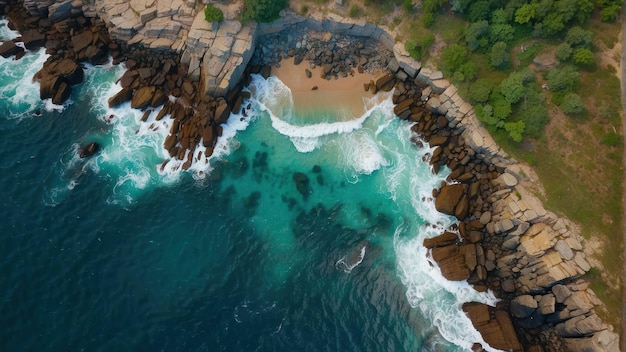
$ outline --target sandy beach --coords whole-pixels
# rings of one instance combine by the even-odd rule
[[[365,111],[363,97],[372,97],[372,93],[364,91],[364,85],[384,74],[382,71],[374,73],[358,73],[355,68],[354,74],[346,77],[332,78],[328,80],[321,77],[322,67],[311,68],[308,62],[304,61],[298,65],[294,65],[294,57],[281,60],[279,68],[272,67],[272,73],[291,89],[296,111],[305,112],[322,106],[326,109],[344,109],[348,106],[355,118],[362,116]],[[307,67],[312,73],[311,78],[307,78],[305,71]],[[313,86],[317,86],[318,90],[312,90]]]

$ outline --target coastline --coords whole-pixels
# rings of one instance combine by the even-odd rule
[[[517,255],[513,264],[503,269],[498,264],[501,258],[517,250],[522,242],[530,241],[538,245],[538,236],[550,237],[537,253],[539,259],[549,253],[558,253],[560,262],[566,263],[565,257],[570,257],[566,249],[561,246],[565,254],[555,249],[557,243],[566,243],[574,253],[578,253],[568,240],[577,241],[576,234],[564,236],[565,222],[536,204],[532,196],[519,185],[522,175],[512,162],[507,162],[506,157],[477,122],[471,119],[474,110],[459,98],[453,86],[443,78],[440,72],[423,69],[414,75],[395,67],[389,70],[407,84],[420,83],[421,91],[417,93],[398,95],[398,115],[416,123],[415,131],[425,136],[432,144],[440,147],[431,160],[436,169],[446,164],[453,171],[450,179],[461,180],[464,186],[455,193],[456,201],[442,208],[442,212],[457,216],[468,241],[475,245],[478,241],[484,243],[478,251],[483,251],[484,257],[490,258],[489,249],[495,258],[485,260],[472,268],[470,273],[478,278],[476,286],[481,289],[488,287],[497,289],[506,297],[504,310],[510,310],[510,302],[524,308],[524,313],[514,316],[521,321],[543,310],[533,306],[532,302],[527,300],[527,296],[541,296],[539,304],[543,298],[557,295],[552,287],[566,288],[571,295],[576,292],[585,292],[585,299],[589,299],[587,289],[577,290],[585,285],[577,279],[582,275],[575,267],[572,273],[565,270],[567,275],[544,286],[527,287],[527,292],[517,286],[523,270],[529,268],[528,253]],[[311,85],[289,70],[295,67],[304,72],[304,66],[291,66],[283,60],[280,68],[274,70],[274,74],[285,79],[301,79],[296,82],[283,82],[293,90],[295,99],[305,108],[315,106],[322,100],[326,104],[330,96],[343,103],[343,94],[349,91],[365,93],[361,82],[350,88],[348,83],[351,77],[326,80],[321,80],[319,72],[312,72],[311,84],[317,78],[320,82]],[[529,229],[540,223],[546,224],[554,233],[538,232],[531,235]],[[435,115],[425,114],[419,117],[410,112],[413,106],[424,107]],[[194,87],[194,91],[185,98],[191,103],[202,98],[199,87]],[[216,139],[219,134],[220,117],[206,134]],[[440,202],[449,195],[451,189],[444,188],[436,191]],[[174,145],[188,143],[188,148],[193,148],[191,142],[199,143],[200,139],[184,142],[182,137],[174,140]],[[327,94],[340,86],[342,96],[338,100],[335,94]],[[230,113],[239,98],[228,99]],[[509,241],[509,251],[495,249]],[[449,244],[439,243],[433,248],[450,248]],[[587,318],[597,316],[588,309],[584,315]],[[525,200],[514,198],[515,192],[520,192]],[[354,115],[357,100],[350,104]],[[480,233],[480,241],[470,238]],[[318,91],[311,91],[312,85],[318,85]],[[462,162],[468,154],[472,154],[469,161]],[[472,191],[472,187],[480,187],[481,191]],[[515,274],[511,273],[509,268],[517,268]],[[541,326],[531,326],[527,329],[539,329]],[[597,332],[611,330],[604,327]],[[576,317],[567,316],[568,322]],[[524,301],[514,299],[524,296]],[[557,304],[566,304],[564,299]],[[531,279],[537,283],[537,276]],[[523,324],[516,322],[518,328]],[[528,249],[528,244],[522,249]]]

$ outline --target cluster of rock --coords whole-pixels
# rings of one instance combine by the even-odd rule
[[[217,96],[224,96],[238,84],[242,77],[254,50],[255,44],[255,24],[244,26],[237,20],[225,20],[221,22],[209,23],[205,20],[203,11],[198,11],[187,37],[185,48],[182,54],[182,61],[188,68],[188,73],[192,80],[201,82],[206,94]]]
[[[183,161],[182,168],[190,167],[195,150],[201,145],[206,148],[205,157],[210,156],[224,124],[232,112],[239,113],[247,94],[240,92],[252,73],[270,74],[270,65],[277,65],[281,58],[293,56],[296,61],[308,60],[312,65],[321,66],[324,77],[330,79],[348,75],[355,69],[386,68],[390,73],[363,87],[373,91],[393,89],[394,112],[398,117],[413,122],[412,130],[435,149],[428,159],[436,173],[445,164],[452,173],[433,194],[436,208],[441,212],[457,217],[459,224],[437,237],[424,242],[445,277],[451,280],[466,280],[479,290],[491,289],[503,300],[496,308],[470,302],[462,307],[491,347],[506,350],[522,350],[522,342],[532,350],[567,350],[611,351],[619,349],[618,336],[596,315],[594,307],[601,303],[580,277],[591,268],[581,247],[582,240],[564,220],[545,210],[538,199],[520,184],[522,176],[519,166],[501,150],[477,120],[472,106],[463,100],[440,72],[421,67],[389,33],[377,26],[332,15],[305,18],[284,10],[280,19],[270,24],[243,26],[231,18],[219,24],[208,24],[194,1],[135,0],[55,1],[27,1],[23,3],[33,16],[24,16],[19,9],[9,7],[7,11],[13,27],[21,31],[23,37],[0,46],[0,55],[22,55],[20,40],[28,50],[44,46],[52,56],[36,76],[41,82],[41,96],[59,104],[68,97],[72,85],[81,83],[83,75],[80,62],[100,64],[112,54],[114,62],[126,61],[127,71],[120,80],[122,90],[108,101],[114,107],[130,100],[131,107],[144,110],[143,121],[158,107],[163,105],[155,120],[170,117],[173,121],[164,145],[171,156]],[[258,34],[260,44],[253,56]]]
[[[43,18],[27,14],[18,6],[9,6],[6,10],[6,14],[9,19],[9,26],[23,34],[12,42],[5,42],[0,48],[0,55],[7,57],[12,53],[17,60],[22,56],[23,50],[14,51],[15,42],[22,42],[25,49],[36,50],[45,46],[46,53],[50,55],[40,71],[33,77],[40,82],[40,99],[51,99],[54,104],[61,104],[69,98],[71,93],[71,87],[82,82],[84,77],[83,67],[79,63],[86,62],[96,65],[108,62],[110,54],[119,54],[118,46],[109,39],[107,28],[101,20],[84,18],[80,13],[75,15],[75,7],[70,6],[68,10],[68,16],[55,16],[61,19],[57,22],[53,22],[48,18]],[[2,50],[9,48],[9,52]]]
[[[290,57],[294,57],[294,63],[297,65],[306,60],[310,67],[321,67],[321,79],[335,79],[355,74],[355,69],[361,72],[369,72],[386,67],[393,58],[392,53],[384,48],[379,42],[372,39],[332,33],[327,31],[319,32],[300,25],[290,25],[288,30],[270,34],[260,35],[251,63],[264,65],[279,66],[282,59]],[[305,68],[305,72],[309,78],[312,72]]]
[[[479,125],[472,107],[458,96],[456,88],[443,79],[440,73],[422,69],[414,81],[424,88],[421,99],[428,109],[439,116],[434,124],[438,128],[451,127],[451,137],[445,137],[446,133],[424,134],[431,144],[437,147],[430,160],[436,171],[442,162],[452,170],[449,181],[433,192],[436,207],[439,211],[456,217],[460,222],[456,230],[425,241],[424,245],[431,249],[431,255],[439,264],[443,275],[451,280],[466,280],[480,290],[491,288],[508,304],[516,326],[524,331],[525,345],[538,344],[551,351],[564,350],[619,351],[619,336],[597,316],[594,307],[602,304],[585,281],[579,278],[591,269],[583,251],[583,240],[566,221],[545,210],[540,201],[520,183],[523,173],[520,166],[506,156]],[[496,334],[484,336],[490,331],[481,331],[485,339],[494,347],[500,343],[498,337],[506,328]],[[428,129],[427,122],[418,122],[416,130]],[[538,334],[540,330],[551,334]],[[508,349],[516,350],[511,344]]]

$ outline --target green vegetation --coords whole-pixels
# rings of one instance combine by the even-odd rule
[[[271,22],[279,17],[279,13],[282,9],[286,8],[288,3],[287,0],[244,0],[244,10],[242,16],[242,20],[245,22],[252,20],[259,22]]]
[[[207,4],[204,10],[205,18],[206,21],[210,23],[213,22],[217,22],[225,20],[224,19],[223,11],[210,4]]]
[[[361,7],[355,4],[352,4],[349,11],[349,16],[352,18],[360,17],[363,13],[363,11]]]

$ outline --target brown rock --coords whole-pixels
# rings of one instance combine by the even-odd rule
[[[438,196],[435,201],[435,206],[437,210],[442,213],[450,215],[454,215],[455,209],[458,203],[461,199],[465,192],[465,187],[461,184],[452,184],[441,188]]]
[[[16,55],[19,53],[24,52],[23,48],[16,45],[15,44],[15,43],[11,41],[7,41],[0,45],[0,56],[7,58],[11,56]]]
[[[84,53],[84,58],[94,65],[100,65],[106,63],[108,59],[107,52],[102,48],[101,48],[94,46],[88,46]]]
[[[203,140],[203,146],[207,148],[213,148],[217,139],[217,134],[215,130],[215,126],[213,125],[209,125],[204,127],[202,136]]]
[[[99,149],[99,144],[95,142],[92,142],[82,147],[79,152],[79,157],[82,158],[88,157],[96,153]]]
[[[74,61],[70,59],[64,59],[55,64],[54,71],[63,78],[69,85],[73,85],[78,84],[82,82],[84,78],[84,73],[81,66]]]
[[[263,65],[260,72],[263,78],[266,79],[271,75],[271,67],[268,65]]]
[[[472,322],[474,326],[481,334],[483,338],[492,348],[508,351],[524,351],[515,333],[510,317],[506,311],[496,310],[481,303],[471,302],[463,304],[462,308]],[[495,320],[491,318],[490,310],[494,311]]]
[[[59,85],[59,86],[54,95],[52,98],[52,103],[57,105],[61,105],[62,104],[70,97],[71,93],[71,86],[65,82],[63,80]]]
[[[84,30],[76,35],[72,36],[71,42],[75,52],[78,53],[82,51],[92,44],[93,40],[93,35],[92,31],[88,30]]]
[[[214,119],[217,124],[221,124],[226,122],[227,121],[230,114],[230,109],[228,109],[228,105],[224,99],[220,100],[218,105],[215,110]]]
[[[433,248],[446,246],[456,244],[459,240],[458,235],[454,233],[445,231],[443,234],[432,238],[426,238],[423,243],[424,247],[429,248]]]
[[[154,96],[157,87],[151,86],[146,86],[148,87],[143,87],[137,90],[133,96],[131,102],[131,107],[138,109],[144,108],[150,104]]]
[[[43,72],[40,81],[40,99],[42,100],[54,97],[58,89],[63,81],[60,77],[48,74],[47,72]]]
[[[132,99],[132,90],[128,88],[122,88],[122,90],[121,90],[113,96],[109,98],[108,103],[110,108],[116,107]]]
[[[45,41],[45,35],[41,33],[36,29],[27,29],[22,34],[22,40],[26,49],[31,50],[35,50],[43,46]]]
[[[394,75],[389,73],[381,77],[376,80],[376,86],[378,90],[385,91],[390,91],[394,87],[396,80]]]
[[[153,97],[150,103],[150,106],[155,107],[162,105],[167,101],[167,97],[161,89],[156,89]]]

